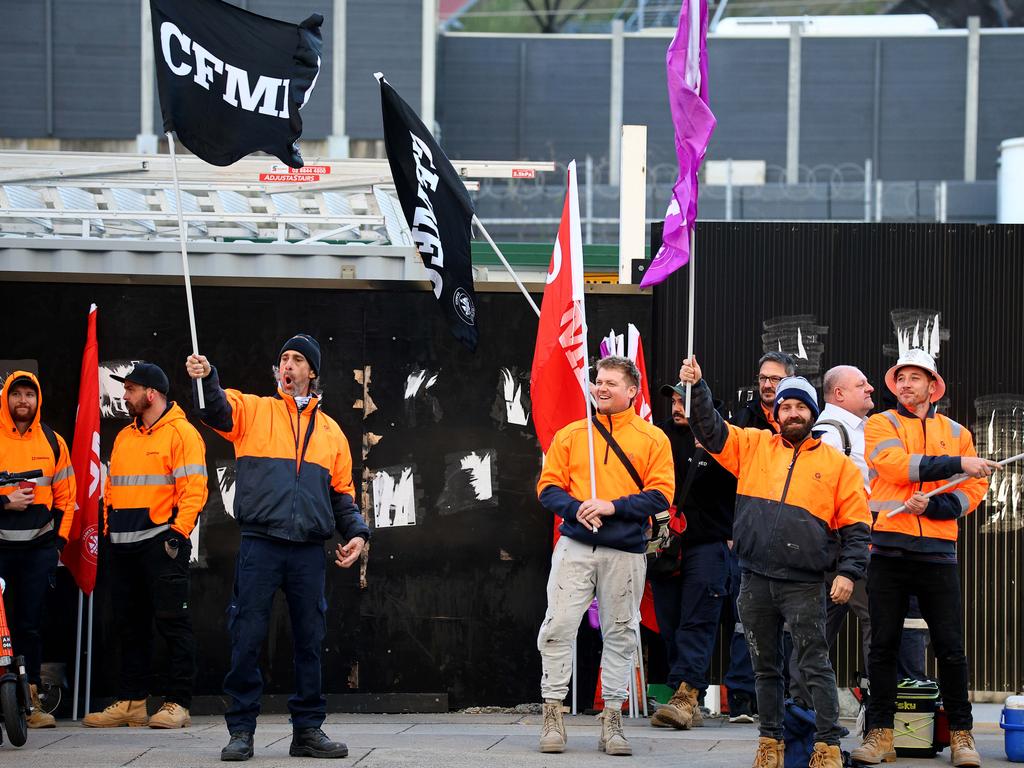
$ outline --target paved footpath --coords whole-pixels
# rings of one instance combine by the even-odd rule
[[[756,726],[728,724],[723,719],[709,720],[704,728],[681,732],[653,729],[643,721],[626,721],[626,733],[634,748],[633,758],[614,758],[596,752],[599,722],[591,716],[567,717],[569,738],[568,751],[561,755],[542,755],[536,751],[540,720],[538,715],[489,714],[403,715],[338,715],[329,716],[324,728],[328,735],[349,744],[349,758],[334,764],[364,768],[435,766],[442,768],[554,767],[577,768],[616,764],[637,768],[683,766],[746,768],[751,764],[757,735]],[[172,732],[141,728],[89,729],[65,720],[56,729],[30,731],[27,745],[16,749],[5,743],[0,749],[0,766],[32,766],[42,768],[84,768],[120,766],[135,768],[186,768],[221,765],[218,754],[228,739],[221,717],[195,717],[192,727]],[[260,718],[254,758],[246,764],[254,768],[319,764],[311,759],[288,758],[291,728],[285,715],[268,715]],[[1003,749],[1002,731],[990,722],[982,722],[975,731],[985,766],[1008,766]],[[932,760],[899,760],[897,766],[949,766],[948,749]],[[850,750],[857,742],[848,738],[843,747]]]

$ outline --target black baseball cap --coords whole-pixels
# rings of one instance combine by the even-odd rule
[[[120,382],[131,382],[148,388],[152,388],[165,395],[169,392],[169,381],[163,370],[155,364],[143,362],[138,362],[124,377],[112,375],[111,378]]]

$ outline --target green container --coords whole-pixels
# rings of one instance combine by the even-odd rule
[[[647,689],[647,695],[649,700],[653,700],[660,704],[667,704],[670,699],[675,692],[673,688],[663,684],[648,684]]]

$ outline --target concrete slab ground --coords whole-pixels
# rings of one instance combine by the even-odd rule
[[[540,715],[452,714],[424,715],[330,715],[324,727],[329,736],[347,742],[350,752],[348,759],[335,764],[367,768],[438,766],[442,768],[581,768],[617,763],[623,766],[664,768],[687,765],[711,768],[745,768],[751,764],[757,736],[756,725],[729,724],[722,719],[708,720],[704,728],[681,732],[653,729],[643,721],[626,721],[626,734],[635,749],[633,758],[611,758],[595,751],[600,726],[595,718],[581,715],[567,718],[569,741],[567,753],[546,756],[536,752]],[[27,745],[16,749],[5,743],[0,749],[0,765],[37,768],[196,768],[221,765],[218,752],[228,742],[224,722],[220,717],[195,717],[191,728],[171,732],[143,728],[91,729],[63,720],[56,729],[30,731]],[[308,765],[314,761],[288,757],[291,728],[285,715],[268,715],[260,718],[254,758],[246,764],[255,767]],[[997,705],[976,705],[976,738],[986,767],[1013,765],[1005,759],[1002,733],[992,720],[991,708],[998,721]],[[931,760],[900,759],[897,766],[949,766],[948,750]],[[851,749],[859,742],[848,738],[843,748]]]

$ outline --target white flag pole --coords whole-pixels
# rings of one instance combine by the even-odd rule
[[[928,499],[938,494],[946,491],[960,484],[969,479],[969,475],[958,475],[945,484],[923,495]],[[1015,456],[997,462],[998,466],[1001,468],[1017,462],[1024,459],[1024,452]],[[891,518],[898,514],[905,513],[906,509],[905,504],[887,513],[887,517]]]
[[[194,309],[186,244],[187,233],[183,217],[180,189],[176,164],[175,144],[172,133],[166,131],[171,161],[176,210],[179,228],[179,237],[190,327],[193,355],[199,355]],[[197,381],[197,401],[200,409],[205,409],[205,403],[201,381]]]
[[[91,699],[91,674],[92,670],[91,665],[93,640],[94,596],[94,592],[89,595],[88,602],[88,632],[86,648],[86,660],[85,658],[86,672],[85,701],[84,700],[85,712],[89,711]]]
[[[690,233],[690,250],[688,262],[689,294],[689,300],[687,330],[687,353],[688,359],[692,359],[694,352],[694,329],[695,307],[695,224]],[[686,384],[685,413],[688,419],[690,418],[690,407],[692,384]]]
[[[540,317],[540,310],[515,272],[478,217],[474,214],[472,218],[472,222],[488,242],[519,288],[538,317]]]
[[[78,713],[80,674],[81,651],[82,637],[82,625],[83,603],[84,593],[79,589],[77,617],[76,647],[75,656],[74,679],[73,707],[72,718],[75,722],[78,720]]]

